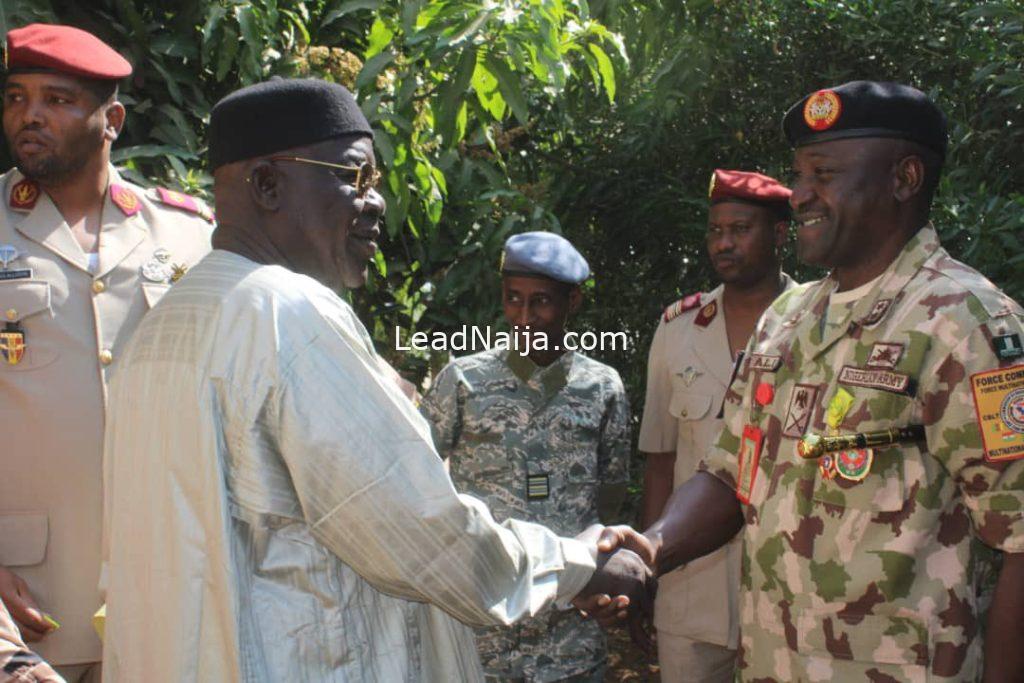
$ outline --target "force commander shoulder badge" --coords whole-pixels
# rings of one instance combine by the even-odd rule
[[[701,305],[701,295],[699,292],[687,296],[675,302],[667,307],[664,312],[663,317],[664,322],[669,322],[685,312],[696,308]]]
[[[161,203],[195,214],[210,222],[214,222],[214,214],[202,201],[184,193],[160,187],[162,188],[157,188],[157,197]]]

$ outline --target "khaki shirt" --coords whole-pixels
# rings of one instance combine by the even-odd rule
[[[8,322],[24,333],[24,353],[16,365],[0,356],[0,424],[3,430],[4,474],[0,479],[0,562],[26,580],[34,597],[62,626],[36,645],[40,654],[51,663],[65,665],[101,660],[101,646],[90,619],[102,602],[98,588],[100,561],[102,497],[101,463],[106,384],[127,339],[143,315],[168,291],[174,265],[191,266],[209,251],[212,223],[194,212],[162,203],[158,193],[127,183],[110,168],[110,186],[102,211],[98,271],[90,273],[87,258],[55,205],[44,192],[36,190],[35,199],[17,169],[0,176],[0,249],[10,244],[20,254],[0,274],[0,333]]]
[[[712,447],[722,425],[719,415],[733,367],[722,304],[722,285],[700,298],[700,304],[679,313],[675,303],[661,318],[650,347],[645,405],[639,440],[639,449],[646,453],[676,452],[673,482],[676,488],[693,476],[700,461]],[[657,630],[735,649],[738,643],[737,597],[740,573],[741,541],[739,536],[725,547],[662,577],[656,602],[655,625]],[[795,284],[789,276],[783,275],[787,291]]]
[[[1024,356],[1021,349],[1024,310],[974,270],[952,259],[939,243],[934,228],[923,227],[864,296],[850,302],[832,302],[833,278],[797,287],[781,297],[763,314],[743,366],[729,392],[723,433],[701,466],[735,489],[746,517],[740,610],[742,629],[740,680],[823,681],[974,681],[982,675],[984,599],[994,572],[993,551],[1024,553]],[[836,454],[835,460],[804,460],[795,449],[805,433],[855,434],[911,425],[923,426],[922,440]]]

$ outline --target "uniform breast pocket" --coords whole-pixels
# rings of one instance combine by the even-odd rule
[[[0,282],[0,313],[3,317],[3,324],[0,328],[0,365],[3,372],[18,372],[35,370],[52,364],[58,357],[57,349],[49,343],[43,327],[52,316],[51,291],[49,282],[34,280]]]
[[[706,417],[710,410],[712,402],[712,395],[693,390],[687,385],[682,377],[674,376],[672,393],[669,405],[669,411],[672,416],[681,421],[693,421],[700,420]]]

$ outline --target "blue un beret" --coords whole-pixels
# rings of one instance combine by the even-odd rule
[[[514,235],[507,240],[504,249],[501,270],[503,274],[537,276],[543,277],[570,284],[580,284],[588,278],[590,273],[589,265],[585,259],[567,239],[553,233],[536,231]]]

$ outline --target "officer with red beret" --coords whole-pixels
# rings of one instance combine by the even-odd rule
[[[92,616],[102,602],[99,590],[102,499],[102,438],[106,415],[106,382],[120,352],[141,317],[188,268],[208,252],[213,214],[198,200],[167,189],[146,190],[125,180],[110,163],[111,147],[125,123],[125,107],[117,100],[118,82],[132,73],[130,62],[91,33],[69,26],[34,24],[8,32],[3,89],[3,129],[16,168],[0,176],[0,418],[3,428],[4,471],[0,479],[0,596],[26,640],[70,682],[98,678],[101,643],[92,626]]]
[[[645,527],[658,518],[674,488],[690,478],[721,426],[720,411],[736,357],[745,346],[760,315],[776,296],[795,283],[780,270],[779,251],[787,236],[790,191],[773,178],[754,172],[718,169],[712,174],[706,247],[715,271],[722,284],[709,293],[694,293],[669,306],[662,315],[650,349],[645,406],[638,446],[646,457],[643,512]],[[738,640],[737,594],[739,586],[741,546],[736,540],[718,551],[661,577],[655,615],[662,680],[671,683],[686,681],[733,681]]]

